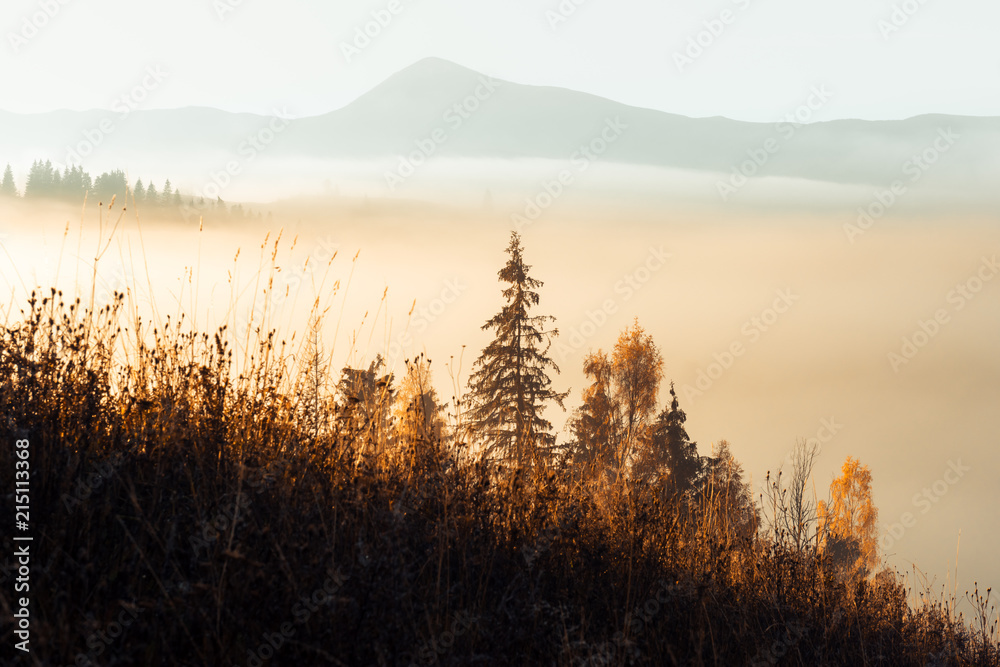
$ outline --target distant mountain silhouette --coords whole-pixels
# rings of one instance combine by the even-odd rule
[[[266,149],[267,158],[368,159],[412,153],[439,128],[445,139],[434,146],[435,155],[456,158],[522,159],[541,158],[567,161],[578,148],[598,138],[609,119],[628,126],[602,157],[601,161],[726,173],[770,147],[777,146],[757,175],[792,177],[834,183],[886,186],[896,179],[909,180],[903,172],[906,161],[932,147],[942,131],[950,131],[955,141],[928,172],[924,184],[961,190],[991,190],[1000,172],[1000,118],[928,115],[897,121],[838,120],[798,126],[745,122],[718,117],[695,118],[629,106],[590,94],[554,87],[539,87],[489,79],[485,75],[441,59],[426,58],[398,72],[347,106],[325,114],[291,121]],[[0,160],[47,158],[64,164],[68,147],[85,147],[100,137],[100,154],[147,160],[161,157],[181,160],[193,170],[238,157],[248,136],[269,125],[265,116],[193,107],[171,110],[135,110],[122,119],[115,111],[61,111],[31,115],[0,112]],[[475,112],[453,110],[468,97]],[[102,118],[111,120],[113,132],[99,132]]]

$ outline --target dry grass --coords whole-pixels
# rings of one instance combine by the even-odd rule
[[[252,325],[203,335],[167,318],[162,328],[143,323],[125,295],[94,311],[54,291],[32,297],[21,317],[0,331],[0,441],[30,437],[35,548],[32,575],[32,640],[37,664],[257,665],[500,664],[851,665],[1000,664],[995,611],[976,591],[981,616],[967,626],[943,599],[912,603],[900,577],[887,573],[851,584],[840,581],[814,547],[795,548],[770,531],[733,532],[714,496],[687,503],[639,483],[595,484],[565,465],[502,473],[466,453],[457,438],[411,428],[402,436],[363,416],[387,396],[332,403],[322,389],[334,385],[304,339],[293,353],[274,331]],[[0,588],[4,655],[10,655],[12,592],[9,583]],[[108,635],[124,612],[137,618],[118,638]],[[14,470],[13,448],[2,447],[0,470]],[[4,503],[3,526],[12,525],[11,502]]]

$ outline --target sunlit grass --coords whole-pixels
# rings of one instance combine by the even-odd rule
[[[730,497],[718,490],[685,499],[623,476],[613,481],[585,474],[564,462],[518,470],[500,469],[479,458],[463,414],[460,360],[448,366],[455,391],[439,422],[426,401],[396,403],[389,385],[402,383],[368,356],[386,295],[341,352],[357,373],[338,374],[319,334],[333,311],[338,333],[355,260],[331,258],[308,291],[280,290],[282,232],[261,242],[253,275],[243,277],[235,250],[228,310],[216,328],[200,332],[198,271],[187,273],[188,290],[157,309],[142,249],[131,282],[102,305],[97,302],[99,265],[125,221],[105,205],[91,270],[82,272],[72,297],[56,289],[36,290],[17,313],[8,309],[0,343],[0,424],[7,442],[26,433],[32,442],[32,499],[38,554],[32,585],[34,642],[44,665],[118,660],[124,664],[280,664],[900,664],[1000,664],[996,611],[977,589],[978,616],[968,626],[955,612],[953,600],[891,572],[845,581],[815,544],[793,546],[773,523],[747,531],[728,519]],[[94,640],[124,608],[138,610],[140,619],[110,644]],[[305,304],[307,330],[295,332],[273,307],[277,293],[282,303]],[[0,593],[5,616],[13,605],[9,586]],[[13,470],[13,451],[3,447],[2,469]],[[291,624],[277,648],[269,638]]]

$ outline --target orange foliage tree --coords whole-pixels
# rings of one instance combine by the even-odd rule
[[[621,412],[621,437],[617,462],[620,470],[625,468],[635,451],[639,439],[643,435],[656,408],[659,385],[663,375],[663,358],[652,338],[639,324],[636,317],[632,327],[628,327],[621,332],[614,348],[611,360],[611,372]]]
[[[662,355],[652,339],[638,323],[637,318],[631,327],[626,327],[621,333],[610,355],[600,350],[588,355],[584,362],[584,372],[594,383],[583,392],[583,404],[569,424],[576,440],[570,447],[573,459],[589,476],[604,472],[617,476],[625,473],[636,454],[638,446],[649,427],[649,423],[656,408],[659,385],[663,375]]]
[[[823,548],[833,559],[837,566],[852,573],[867,576],[878,564],[878,542],[877,525],[878,513],[871,496],[871,473],[869,467],[861,465],[860,461],[849,456],[843,464],[840,477],[835,478],[831,484],[829,504],[821,501],[818,506],[818,515]]]

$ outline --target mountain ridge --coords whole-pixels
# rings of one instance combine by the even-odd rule
[[[760,123],[717,116],[696,118],[625,104],[584,92],[559,87],[528,85],[497,79],[441,58],[424,58],[393,74],[349,104],[323,114],[290,119],[274,132],[272,116],[248,112],[230,112],[200,105],[168,109],[137,109],[126,114],[103,110],[78,111],[58,110],[35,115],[0,111],[0,159],[22,163],[41,158],[62,165],[96,160],[108,162],[114,157],[139,165],[167,159],[193,174],[234,154],[253,136],[268,139],[262,153],[269,159],[368,160],[406,160],[424,147],[428,158],[503,160],[540,159],[567,162],[587,144],[601,145],[600,133],[608,121],[622,126],[621,136],[606,145],[599,158],[607,162],[717,173],[722,182],[760,175],[799,178],[830,183],[884,187],[904,177],[902,164],[933,149],[940,132],[947,129],[959,138],[921,179],[923,185],[984,190],[1000,175],[1000,118],[925,114],[898,121],[839,119],[797,125],[785,122]]]

